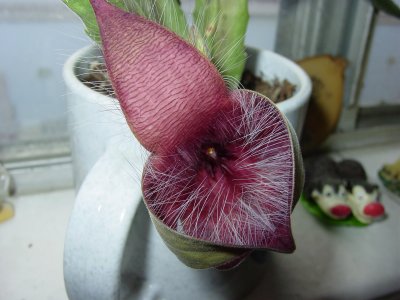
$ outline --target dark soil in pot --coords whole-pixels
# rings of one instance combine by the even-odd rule
[[[270,99],[275,103],[281,102],[293,96],[296,90],[296,86],[287,80],[280,80],[276,77],[273,81],[264,80],[260,77],[256,76],[249,70],[245,70],[241,82],[244,88],[255,91],[259,93],[264,95]]]
[[[102,61],[95,60],[91,62],[88,66],[88,71],[77,78],[87,86],[94,90],[99,92],[107,96],[113,96],[114,92],[110,81],[108,75],[105,65]]]

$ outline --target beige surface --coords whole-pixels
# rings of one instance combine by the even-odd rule
[[[64,238],[69,215],[73,205],[74,191],[66,190],[37,195],[22,196],[11,199],[15,209],[15,215],[13,219],[0,224],[0,299],[9,300],[62,300],[67,299],[63,280],[62,265]]]

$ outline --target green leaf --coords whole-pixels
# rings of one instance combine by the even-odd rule
[[[372,0],[372,4],[378,9],[383,11],[388,14],[395,17],[400,18],[400,9],[399,7],[394,1],[390,0]]]
[[[212,55],[211,50],[213,47],[213,39],[218,23],[219,1],[200,0],[196,0],[195,4],[195,8],[193,12],[193,17],[195,25],[193,29],[193,38],[195,46],[212,61]]]
[[[168,28],[183,38],[187,40],[189,35],[188,32],[186,18],[177,0],[156,0],[152,1],[146,0],[108,0],[109,3],[129,12],[134,12],[148,19],[156,22]],[[85,30],[88,36],[98,43],[101,43],[100,38],[98,25],[92,8],[89,0],[62,0],[66,5],[80,17],[85,25]]]
[[[383,168],[379,170],[378,175],[379,179],[381,180],[385,187],[393,193],[400,197],[400,180],[397,179],[390,176],[390,174],[384,169],[386,168]]]
[[[183,39],[188,40],[188,27],[186,19],[184,13],[181,8],[179,2],[175,0],[156,0],[157,9],[160,15],[160,24],[168,28],[175,33],[183,38]]]
[[[245,33],[246,33],[249,16],[248,11],[248,0],[237,0],[233,6],[231,0],[196,0],[195,9],[193,13],[194,21],[197,28],[205,40],[205,45],[209,52],[209,56],[226,80],[227,84],[230,88],[235,88],[240,80],[244,70],[246,57],[244,42]]]
[[[170,30],[183,38],[183,39],[188,40],[188,28],[186,19],[184,13],[181,8],[178,0],[126,0],[129,11],[132,11],[169,29]]]
[[[67,6],[81,18],[85,26],[85,31],[87,35],[97,43],[101,43],[100,38],[99,30],[95,16],[91,5],[89,0],[62,0]],[[114,5],[122,9],[127,10],[125,4],[123,0],[110,0],[109,2]]]
[[[361,227],[368,226],[368,224],[361,223],[361,222],[356,219],[353,215],[348,218],[344,220],[336,220],[331,218],[324,213],[314,201],[310,200],[309,200],[303,195],[302,196],[301,194],[300,201],[308,212],[316,217],[323,222],[330,225],[339,226],[348,226]]]
[[[287,118],[283,115],[285,119],[291,135],[291,139],[293,150],[294,159],[295,165],[295,175],[294,180],[295,184],[294,189],[294,193],[292,206],[292,210],[293,210],[298,201],[301,196],[304,184],[305,178],[303,159],[299,142],[295,131],[292,125]]]
[[[176,255],[178,259],[191,268],[199,269],[203,269],[220,266],[242,256],[249,249],[241,248],[230,248],[195,239],[171,229],[165,225],[149,210],[150,216],[152,221],[163,240],[169,249]]]

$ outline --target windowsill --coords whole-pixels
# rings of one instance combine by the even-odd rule
[[[12,177],[14,183],[15,191],[18,195],[25,194],[32,194],[57,190],[72,188],[73,184],[71,158],[71,152],[68,139],[61,139],[57,140],[47,141],[25,142],[11,145],[4,145],[0,146],[0,161],[8,171]]]
[[[399,137],[400,125],[396,124],[394,125],[385,125],[373,127],[355,129],[354,131],[349,130],[341,132],[337,132],[329,136],[327,140],[323,144],[320,148],[324,151],[341,151],[347,149],[351,149],[355,150],[359,149],[372,148],[377,145],[382,145],[384,144],[389,145],[394,143],[399,142]]]

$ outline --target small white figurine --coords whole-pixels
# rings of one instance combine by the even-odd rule
[[[355,218],[362,223],[369,224],[375,220],[383,216],[385,212],[383,205],[378,201],[379,195],[379,189],[377,185],[369,183],[367,180],[367,175],[362,165],[357,160],[345,159],[337,164],[337,170],[340,176],[347,181],[347,200],[352,210],[352,212]]]
[[[350,216],[351,212],[351,209],[346,201],[346,190],[343,184],[325,183],[319,186],[315,186],[311,193],[311,196],[313,199],[325,214],[334,219],[344,219]]]
[[[356,219],[365,224],[371,224],[374,220],[383,216],[385,212],[383,205],[378,201],[379,195],[379,191],[377,186],[369,184],[365,182],[359,182],[350,184],[349,191],[347,195],[347,199],[350,206],[353,214]]]
[[[340,177],[336,169],[336,162],[327,156],[323,156],[307,161],[306,162],[306,179],[305,192],[307,197],[313,199],[322,211],[328,216],[333,219],[340,220],[345,219],[351,215],[351,209],[346,200],[346,193],[345,182]]]
[[[343,220],[353,215],[355,219],[364,224],[369,224],[385,215],[385,210],[383,206],[379,201],[379,190],[378,186],[368,182],[366,173],[361,163],[355,160],[347,159],[337,162],[326,156],[314,158],[306,162],[306,182],[304,190],[307,198],[314,200],[321,210],[329,217],[336,220]]]

